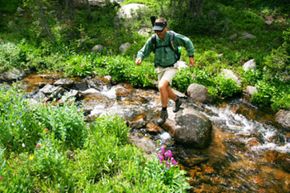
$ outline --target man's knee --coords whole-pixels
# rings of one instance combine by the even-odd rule
[[[164,81],[160,81],[158,85],[158,89],[161,90],[163,90],[167,89],[167,88],[169,84],[169,82],[165,80]]]

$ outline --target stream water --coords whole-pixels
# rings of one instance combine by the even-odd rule
[[[192,178],[191,183],[193,186],[192,192],[270,192],[285,193],[290,191],[289,159],[290,147],[289,132],[284,131],[280,128],[275,127],[275,125],[272,114],[259,111],[259,110],[242,100],[235,100],[216,106],[206,105],[204,109],[205,114],[209,117],[214,126],[213,141],[211,145],[207,150],[199,151],[195,150],[197,155],[207,156],[208,161],[195,166],[186,168]]]
[[[276,125],[274,119],[274,115],[268,112],[264,112],[249,104],[244,99],[236,99],[217,105],[201,105],[196,108],[211,120],[213,127],[213,138],[210,147],[202,150],[189,148],[173,143],[169,146],[172,150],[181,167],[187,171],[190,178],[190,183],[192,186],[191,192],[199,193],[204,192],[214,193],[215,192],[232,192],[285,193],[290,192],[290,132]],[[144,104],[153,106],[160,102],[158,99],[158,92],[150,90],[138,90],[131,87],[125,88],[125,92],[117,94],[117,86],[103,85],[97,89],[100,91],[97,95],[89,95],[89,104],[92,106],[91,113],[99,113],[107,111],[125,111],[124,106],[130,106],[136,109],[140,108]],[[53,75],[31,75],[22,80],[25,90],[30,93],[34,92],[46,84],[51,84],[59,78],[59,76]],[[170,135],[166,132],[156,133],[153,134],[140,129],[148,138],[161,141],[170,139]]]

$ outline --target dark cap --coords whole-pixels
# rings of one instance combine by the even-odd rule
[[[167,26],[167,22],[166,21],[160,22],[162,21],[158,21],[154,23],[153,30],[156,31],[163,31],[163,29]]]

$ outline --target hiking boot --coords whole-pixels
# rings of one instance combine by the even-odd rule
[[[180,105],[181,107],[182,102],[179,97],[178,99],[177,97],[177,100],[175,102],[175,108],[173,110],[174,113],[178,112],[180,109]]]
[[[157,124],[160,125],[164,124],[167,118],[168,118],[168,114],[167,110],[161,110],[160,118],[157,120]]]

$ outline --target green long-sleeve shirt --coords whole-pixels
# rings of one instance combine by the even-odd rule
[[[172,66],[177,60],[175,51],[171,48],[170,43],[171,45],[171,37],[170,33],[174,33],[173,44],[174,44],[174,48],[176,48],[180,46],[185,47],[187,52],[188,56],[193,56],[194,54],[194,49],[192,41],[187,37],[183,35],[176,33],[172,31],[167,31],[164,40],[160,39],[156,34],[156,42],[155,57],[154,62],[155,66],[159,66],[164,67]],[[154,52],[154,46],[151,40],[153,38],[152,37],[147,40],[147,41],[143,47],[138,51],[137,58],[141,58],[142,60],[150,54],[150,52]]]

